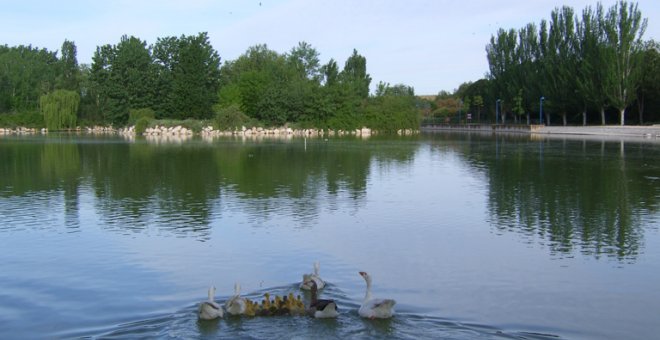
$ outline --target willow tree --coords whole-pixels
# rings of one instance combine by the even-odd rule
[[[640,79],[640,59],[642,47],[642,39],[647,23],[647,19],[642,19],[642,15],[636,3],[629,4],[625,1],[621,1],[609,10],[605,18],[604,29],[606,37],[605,48],[607,59],[607,77],[605,83],[605,91],[612,105],[619,110],[620,125],[624,125],[626,109],[635,99],[636,90]]]
[[[75,127],[77,118],[77,113],[80,101],[80,97],[78,93],[74,91],[64,90],[57,90],[46,95],[41,96],[39,102],[41,111],[44,116],[44,120],[48,129],[53,130],[60,130],[64,128],[71,128]]]

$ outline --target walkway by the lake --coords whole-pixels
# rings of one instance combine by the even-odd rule
[[[425,126],[420,129],[423,131],[438,131],[443,130],[462,131],[500,132],[511,133],[525,133],[555,135],[583,135],[619,137],[630,137],[660,139],[660,125],[638,126],[633,125],[627,126],[614,125],[574,126],[556,126],[534,125],[510,125],[502,124],[498,125],[482,124],[472,124],[468,125],[437,125]]]

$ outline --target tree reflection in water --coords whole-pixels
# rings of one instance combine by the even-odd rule
[[[657,212],[660,195],[660,182],[656,179],[660,171],[660,145],[653,143],[575,139],[543,138],[530,139],[528,135],[499,135],[495,137],[489,135],[471,134],[461,138],[451,135],[434,137],[452,146],[474,167],[482,170],[489,187],[488,208],[495,228],[501,232],[508,231],[522,234],[531,242],[536,241],[547,245],[553,254],[560,256],[570,255],[576,251],[596,257],[606,256],[625,261],[634,261],[640,252],[645,224],[645,217]]]
[[[527,135],[455,134],[444,133],[412,138],[331,139],[309,139],[306,148],[297,140],[264,140],[246,142],[229,138],[205,142],[195,139],[182,143],[152,143],[139,139],[132,141],[109,138],[74,137],[54,134],[44,137],[4,139],[0,145],[0,197],[18,197],[37,192],[61,192],[64,208],[64,224],[73,230],[81,227],[78,220],[82,190],[94,196],[94,206],[103,221],[103,227],[125,233],[154,231],[205,240],[209,238],[213,222],[228,214],[244,213],[252,227],[266,225],[283,214],[290,217],[298,227],[313,227],[322,209],[360,209],[364,203],[372,170],[387,171],[390,166],[411,166],[421,146],[429,142],[434,152],[458,154],[472,172],[483,179],[488,189],[487,210],[496,231],[522,234],[528,241],[544,244],[556,256],[570,256],[576,252],[595,257],[607,256],[622,261],[634,261],[641,251],[645,228],[652,223],[647,219],[657,214],[660,195],[660,148],[659,143],[541,138]]]
[[[383,143],[345,139],[334,139],[331,148],[325,139],[308,140],[306,149],[296,140],[264,140],[245,143],[231,138],[217,140],[209,144],[194,139],[184,143],[155,143],[143,140],[127,141],[117,138],[92,138],[51,135],[37,140],[14,140],[0,144],[0,185],[12,189],[0,195],[17,196],[33,191],[62,190],[66,198],[67,225],[77,225],[79,189],[83,185],[88,185],[96,198],[94,207],[100,214],[104,227],[122,232],[145,232],[151,229],[204,240],[208,239],[214,218],[231,210],[247,214],[255,225],[262,224],[277,214],[287,214],[302,226],[312,226],[322,203],[331,205],[337,196],[348,196],[356,207],[364,197],[372,161],[377,159],[380,165],[410,161],[417,145],[390,143],[390,148],[383,148]]]

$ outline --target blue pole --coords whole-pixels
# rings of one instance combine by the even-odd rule
[[[543,125],[543,103],[545,98],[542,95],[540,98],[540,107],[539,120],[539,124]]]

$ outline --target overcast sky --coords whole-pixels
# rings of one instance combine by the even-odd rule
[[[233,60],[245,52],[248,47],[264,43],[271,49],[281,53],[287,52],[301,41],[306,41],[319,52],[322,64],[334,57],[341,67],[354,48],[367,59],[367,70],[373,79],[372,86],[380,81],[396,84],[402,83],[414,87],[416,94],[436,94],[441,90],[451,91],[465,81],[475,81],[483,77],[488,69],[485,53],[485,45],[498,28],[519,28],[530,22],[539,23],[541,19],[547,19],[553,8],[564,5],[572,6],[579,14],[586,5],[595,5],[597,1],[577,0],[437,0],[433,1],[415,0],[396,1],[302,0],[157,0],[114,0],[98,1],[76,0],[44,1],[29,0],[13,1],[0,0],[0,43],[12,46],[23,44],[59,51],[64,39],[73,40],[77,46],[79,63],[89,63],[97,46],[118,43],[122,34],[133,35],[153,45],[158,37],[193,35],[207,31],[212,44],[223,60]],[[660,0],[639,0],[639,8],[649,21],[645,39],[660,40]],[[615,0],[603,0],[603,6],[609,8]]]

